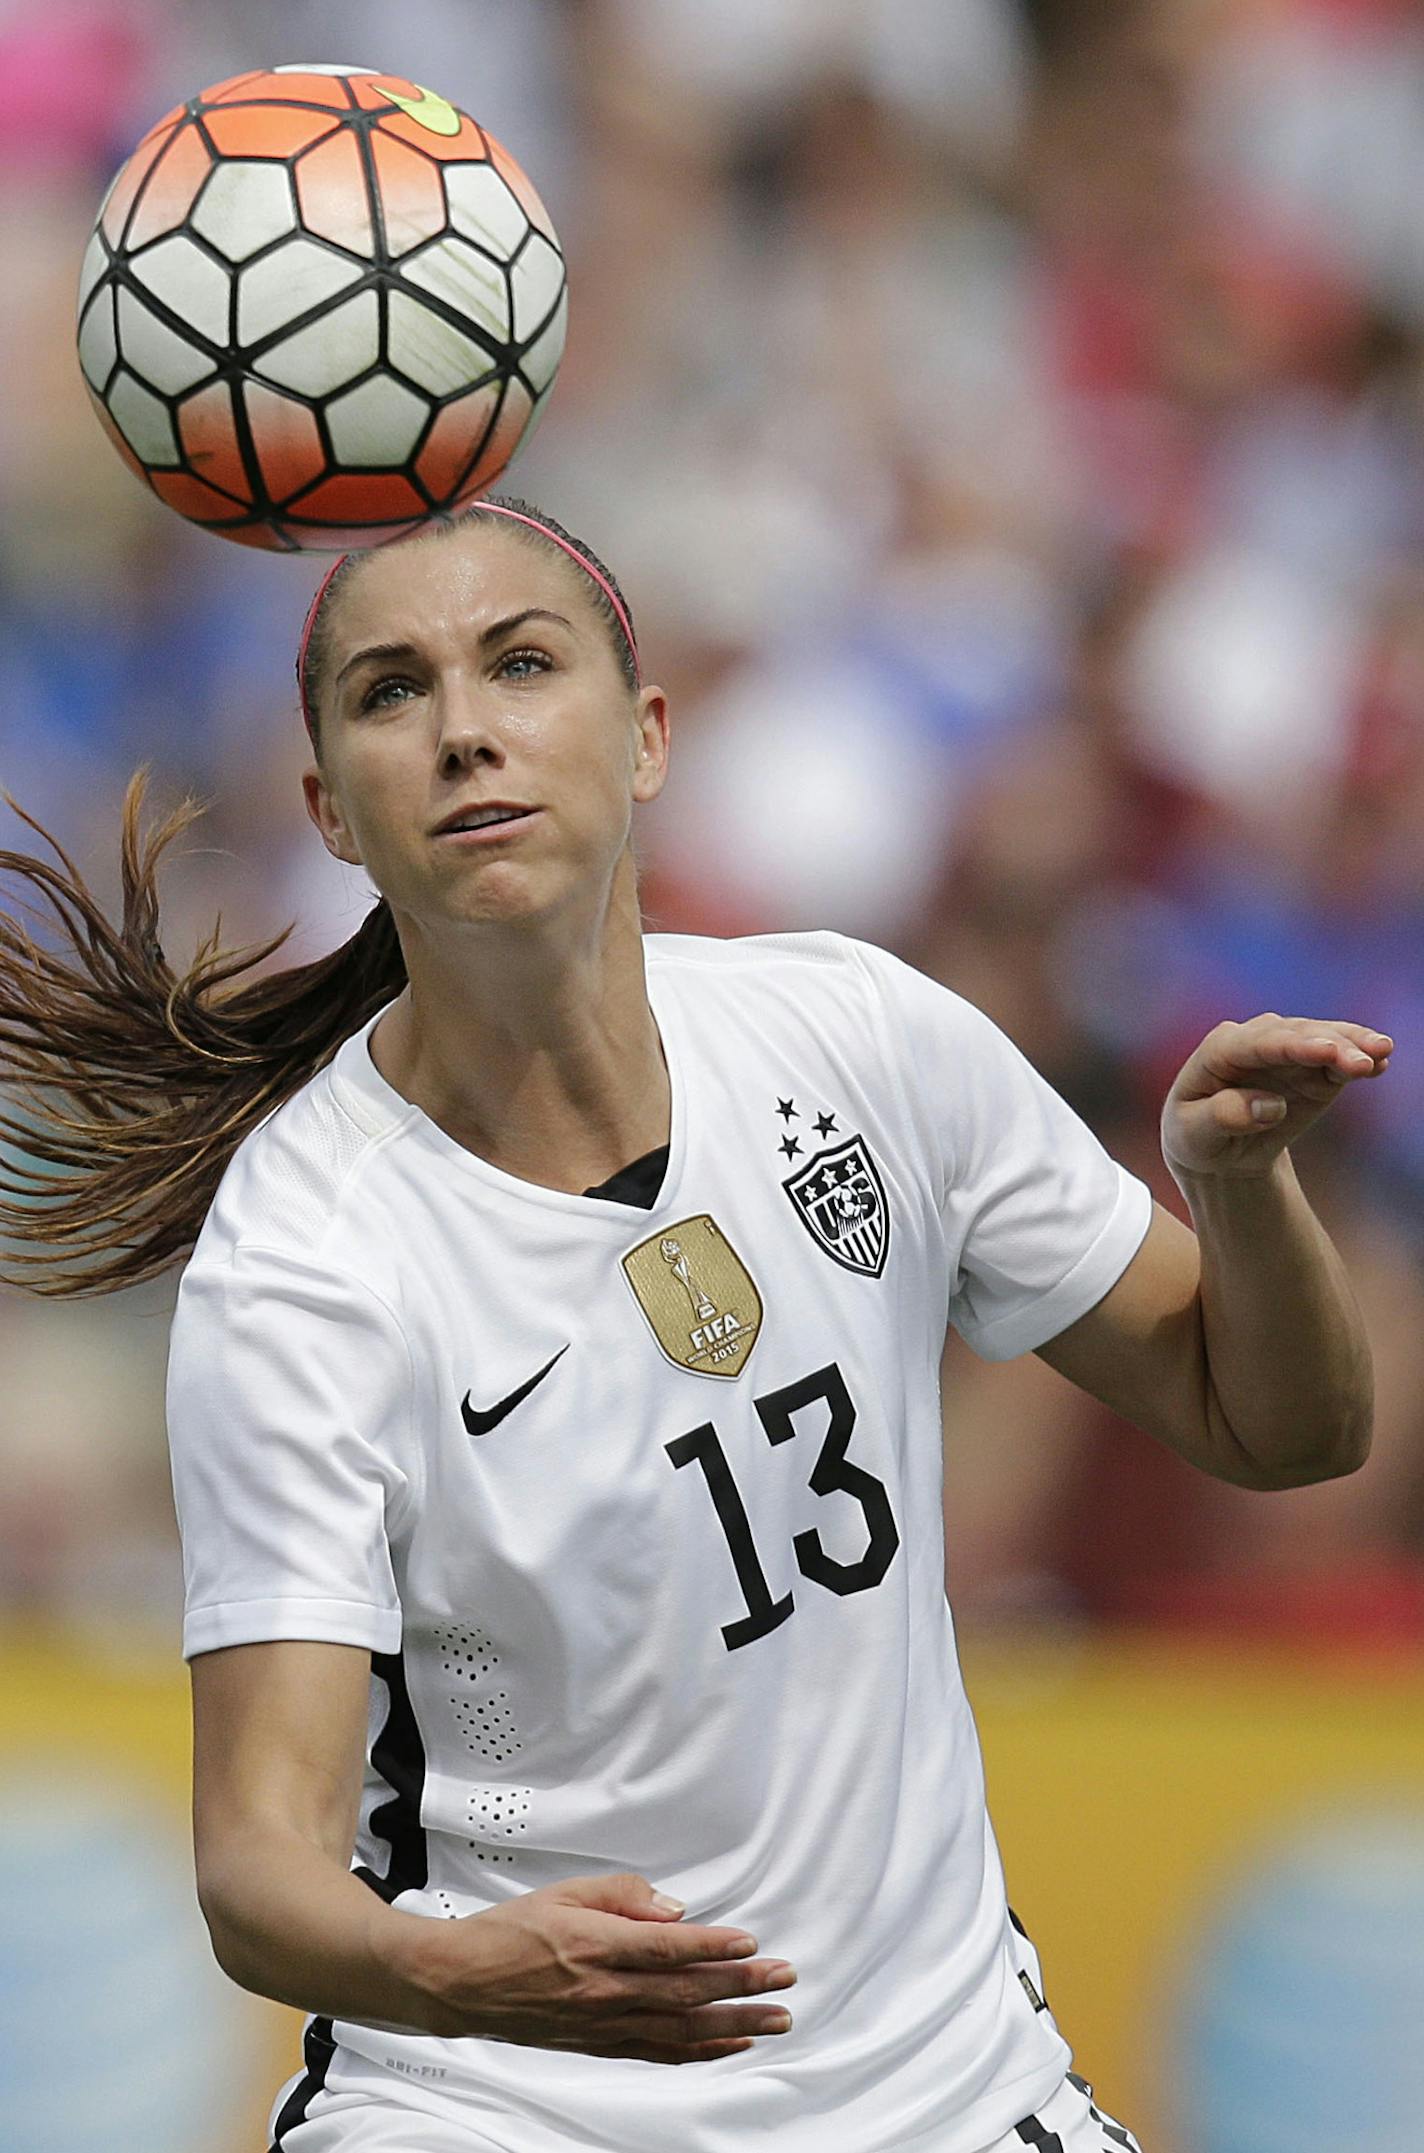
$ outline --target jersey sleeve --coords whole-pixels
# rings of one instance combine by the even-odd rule
[[[1143,1241],[1153,1210],[1147,1186],[1112,1159],[1097,1138],[993,1022],[964,999],[887,952],[858,944],[881,1002],[915,1123],[923,1135],[953,1268],[948,1319],[976,1352],[988,1360],[1010,1359],[1044,1344],[1095,1305],[1119,1278]]]
[[[400,1644],[401,1616],[388,1541],[388,1519],[406,1500],[411,1384],[408,1348],[401,1328],[381,1300],[358,1280],[286,1252],[240,1246],[228,1261],[192,1262],[181,1281],[171,1335],[167,1387],[168,1430],[185,1580],[183,1657],[244,1643],[292,1639],[342,1643],[392,1653]]]

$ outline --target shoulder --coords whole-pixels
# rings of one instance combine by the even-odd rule
[[[856,942],[830,930],[723,937],[656,933],[644,937],[649,997],[656,1007],[661,1000],[671,1001],[678,1020],[692,1027],[702,1049],[733,1055],[759,1054],[768,1049],[804,1051],[825,1035],[873,1043],[875,1014]]]
[[[792,983],[808,988],[821,981],[830,989],[859,984],[878,961],[889,961],[885,952],[832,930],[808,930],[724,937],[652,932],[643,937],[649,972],[667,978],[699,974],[704,985],[719,976],[740,988],[762,986],[773,993]]]
[[[761,988],[770,1000],[792,994],[799,1003],[823,998],[842,1007],[856,999],[867,1014],[899,1033],[906,1025],[918,1037],[928,1026],[941,1036],[954,1035],[968,1045],[999,1035],[991,1021],[968,1000],[882,947],[833,930],[812,930],[721,938],[686,934],[650,933],[643,938],[650,977],[684,983],[692,992],[705,992],[721,978],[740,998]]]
[[[365,1238],[356,1221],[359,1194],[369,1164],[400,1126],[399,1120],[384,1120],[366,1112],[364,1100],[341,1080],[340,1069],[355,1047],[364,1048],[365,1026],[321,1070],[255,1128],[236,1149],[224,1173],[193,1254],[193,1264],[228,1264],[244,1248],[262,1248],[302,1264],[318,1266],[334,1255],[342,1269],[351,1270]]]
[[[855,946],[847,936],[827,930],[720,936],[651,931],[644,934],[644,950],[650,964],[714,966],[726,970],[751,970],[844,962],[843,951]]]

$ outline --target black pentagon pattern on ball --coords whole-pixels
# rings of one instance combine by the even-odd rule
[[[346,79],[333,75],[348,99],[345,111],[299,96],[276,95],[259,74],[252,98],[242,97],[231,82],[220,105],[189,98],[129,206],[117,247],[97,224],[83,276],[92,280],[81,314],[80,345],[101,360],[110,346],[113,353],[99,375],[84,371],[118,426],[114,396],[131,380],[165,409],[176,452],[171,463],[151,459],[160,472],[196,476],[233,506],[234,516],[212,524],[230,535],[265,525],[281,550],[302,551],[291,531],[322,532],[337,519],[301,516],[301,504],[332,477],[405,478],[423,503],[384,528],[398,532],[423,513],[438,517],[464,492],[500,424],[510,383],[517,382],[530,400],[532,425],[552,383],[531,379],[524,366],[566,305],[567,279],[561,263],[556,295],[532,326],[519,323],[514,278],[527,250],[552,244],[532,223],[488,151],[488,137],[475,125],[488,159],[444,159],[425,152],[404,133],[398,138],[405,153],[423,157],[438,176],[444,223],[415,249],[391,254],[371,138],[385,114],[361,107]],[[273,392],[309,410],[319,437],[325,467],[294,490],[274,498],[263,471],[241,387],[270,351],[366,291],[376,295],[377,351],[371,363],[321,394],[273,383]],[[231,113],[253,104],[291,105],[347,129],[357,138],[375,245],[370,255],[342,247],[303,222],[296,177],[302,160],[333,139],[334,128],[285,157],[230,155],[217,148],[206,122],[208,112]],[[293,205],[293,225],[235,262],[193,223],[223,170],[253,161],[286,168]],[[238,339],[241,278],[294,244],[323,249],[354,274],[339,289],[242,346]],[[376,465],[343,464],[333,441],[328,406],[363,384],[392,381],[424,407],[425,418],[402,460]],[[489,367],[445,394],[434,393],[400,366],[391,350],[391,301],[399,294],[488,354]],[[435,289],[407,275],[401,264],[452,239],[482,256],[502,280],[510,338],[504,342]],[[138,274],[148,259],[178,235],[227,278],[226,334],[220,339],[181,314]],[[249,502],[193,466],[183,448],[178,418],[185,402],[219,382],[227,384]],[[132,250],[128,240],[155,176],[179,131],[191,122],[213,161],[187,212],[178,223]],[[200,379],[175,391],[161,388],[124,366],[119,311],[123,292],[206,362]],[[479,387],[499,383],[500,394],[453,482],[436,495],[415,468],[443,409]],[[497,252],[453,219],[446,175],[464,170],[485,171],[503,192],[524,229],[508,256]],[[370,541],[378,542],[383,526],[371,525]],[[104,259],[93,276],[95,248]]]

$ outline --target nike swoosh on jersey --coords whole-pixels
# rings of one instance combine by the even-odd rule
[[[471,1436],[477,1437],[488,1433],[534,1390],[568,1349],[567,1343],[539,1371],[490,1409],[482,1410],[473,1407],[468,1392],[462,1404],[461,1411],[465,1427]]]
[[[437,135],[453,137],[459,134],[462,123],[461,115],[449,102],[416,84],[420,92],[419,98],[412,98],[396,90],[386,89],[382,93],[416,122]]]

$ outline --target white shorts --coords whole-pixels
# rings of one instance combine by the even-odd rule
[[[307,2117],[271,2143],[283,2153],[503,2153],[482,2133],[425,2113],[357,2093],[330,2094],[323,2090],[311,2098]]]
[[[335,2092],[315,2087],[302,2073],[280,2095],[273,2118],[272,2153],[507,2153],[477,2128],[357,2091]],[[1071,2074],[1043,2108],[986,2149],[985,2153],[1085,2153],[1141,2153],[1136,2138],[1098,2109],[1085,2082]]]
[[[1027,2119],[993,2144],[985,2153],[1026,2153],[1026,2149],[1038,2149],[1038,2153],[1142,2153],[1132,2133],[1100,2110],[1093,2099],[1092,2088],[1076,2074],[1069,2074],[1060,2088],[1036,2116]]]

